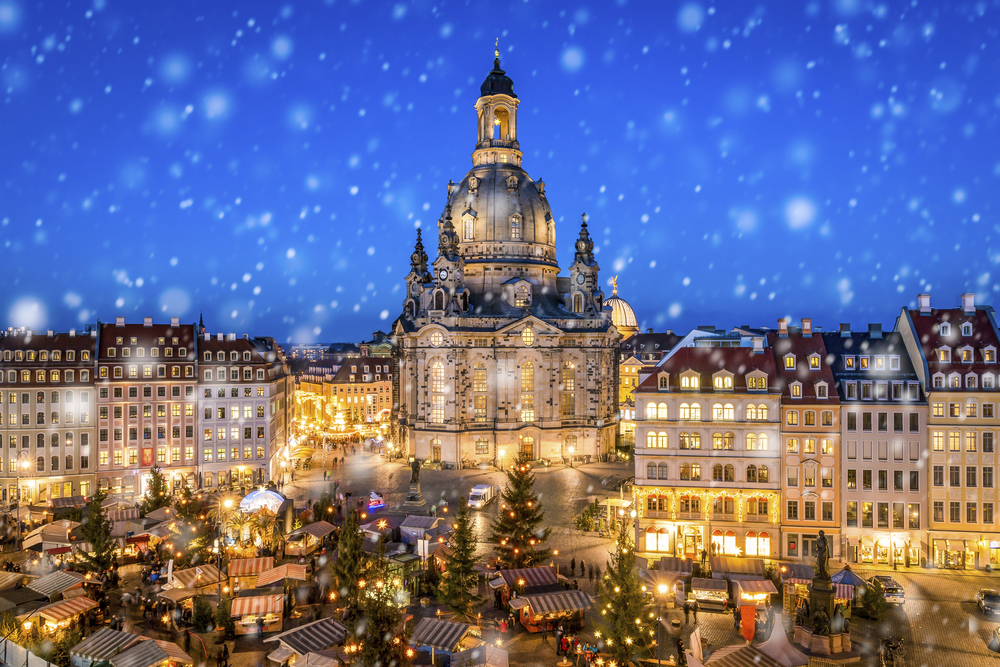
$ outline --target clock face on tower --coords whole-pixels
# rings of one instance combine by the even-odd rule
[[[577,283],[581,285],[585,282],[585,277],[582,273],[577,276]]]
[[[439,276],[441,280],[446,280],[448,277],[448,270],[443,268],[439,271]]]

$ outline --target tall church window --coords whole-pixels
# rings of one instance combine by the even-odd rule
[[[583,313],[583,298],[581,294],[577,293],[573,297],[573,312],[578,313]]]
[[[474,221],[472,217],[466,217],[464,221],[464,240],[473,240]]]
[[[517,286],[515,293],[515,307],[529,307],[531,304],[531,294],[527,285],[522,284]]]
[[[473,392],[486,392],[487,388],[487,372],[485,363],[481,362],[477,362],[474,366],[473,371]],[[473,396],[474,416],[475,422],[485,422],[487,417],[486,413],[487,409],[487,396],[483,393],[478,393]]]
[[[443,363],[440,361],[435,361],[431,367],[431,423],[444,423],[445,403],[445,380]]]
[[[521,218],[519,214],[515,214],[510,217],[510,238],[513,240],[517,240],[521,239]]]
[[[565,362],[562,371],[562,415],[565,417],[571,417],[575,415],[575,366],[570,362]]]
[[[535,421],[534,397],[534,370],[532,362],[526,362],[522,365],[521,372],[521,422],[531,422]]]

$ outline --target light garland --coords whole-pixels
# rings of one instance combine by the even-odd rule
[[[765,499],[769,501],[770,523],[777,525],[779,521],[778,511],[780,499],[780,492],[763,490],[759,491],[748,491],[736,489],[725,489],[717,491],[702,488],[690,489],[680,489],[657,487],[633,487],[633,499],[637,514],[637,518],[645,518],[648,496],[666,496],[670,503],[670,520],[678,521],[677,503],[678,499],[684,496],[701,498],[703,506],[704,521],[710,521],[711,501],[721,498],[732,497],[736,502],[736,520],[740,523],[744,522],[746,503],[748,499]]]

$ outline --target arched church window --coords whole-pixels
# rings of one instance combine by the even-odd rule
[[[436,291],[434,298],[434,310],[444,310],[444,295],[442,291]]]
[[[531,306],[531,294],[527,285],[522,284],[517,286],[515,293],[515,307],[523,308]]]
[[[583,313],[583,298],[581,294],[577,293],[573,297],[573,312],[578,313]]]
[[[473,218],[467,216],[464,221],[464,240],[471,240],[475,237],[473,235],[474,227],[473,222]]]
[[[510,238],[513,240],[517,240],[521,239],[521,218],[519,214],[515,214],[510,217]]]

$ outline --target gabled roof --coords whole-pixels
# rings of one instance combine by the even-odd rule
[[[680,377],[686,371],[694,371],[700,375],[700,389],[693,393],[713,393],[711,382],[712,375],[721,369],[734,373],[733,389],[724,393],[747,393],[745,376],[756,370],[767,374],[769,381],[768,392],[778,392],[777,379],[773,355],[767,350],[756,355],[750,347],[684,347],[673,352],[671,356],[659,364],[653,372],[640,383],[638,391],[658,392],[658,377],[661,372],[669,372],[670,391],[681,391]]]
[[[992,307],[977,307],[974,312],[967,314],[961,308],[941,309],[933,309],[927,313],[921,313],[919,309],[913,309],[906,312],[922,351],[928,372],[928,378],[938,373],[948,374],[958,372],[964,375],[970,372],[978,374],[986,372],[997,373],[1000,369],[997,364],[984,364],[983,350],[988,347],[993,347],[1000,354],[1000,334],[997,330]],[[959,355],[951,354],[949,362],[940,362],[935,351],[943,346],[956,350],[968,345],[974,349],[973,363],[962,363]],[[967,322],[972,323],[972,336],[961,336],[961,325]],[[946,322],[951,325],[951,333],[947,336],[940,335],[940,325]]]
[[[767,334],[768,345],[774,356],[775,369],[778,375],[783,402],[787,400],[788,404],[811,404],[836,405],[840,402],[835,389],[835,379],[827,360],[827,352],[823,335],[817,332],[807,336],[799,332],[790,331],[786,337],[774,332]],[[816,396],[816,384],[821,382],[826,383],[828,399],[821,399]],[[801,382],[801,398],[792,398],[790,386],[796,381]],[[785,368],[785,357],[789,354],[795,355],[795,369]],[[810,357],[819,356],[819,369],[810,369]]]

